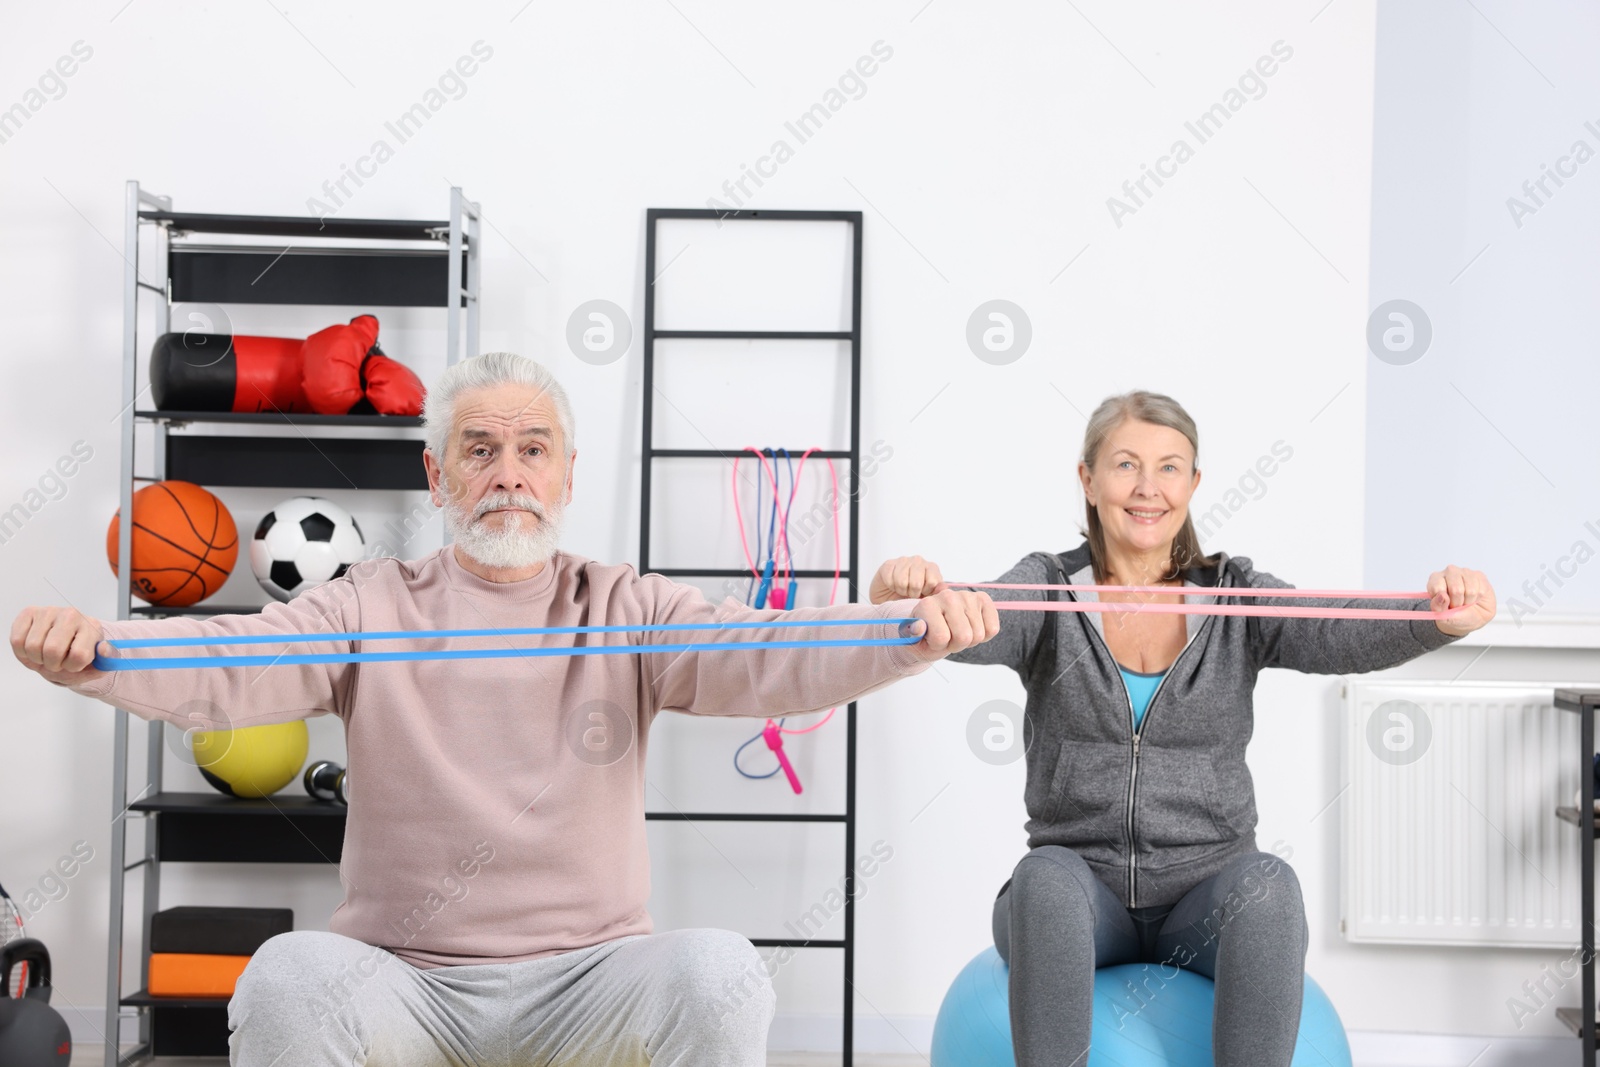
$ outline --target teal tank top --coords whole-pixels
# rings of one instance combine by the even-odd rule
[[[1134,718],[1134,730],[1138,729],[1150,701],[1166,672],[1147,674],[1128,670],[1119,666],[1131,701]]]

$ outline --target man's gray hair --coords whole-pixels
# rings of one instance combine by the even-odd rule
[[[491,352],[464,360],[448,368],[427,392],[423,412],[426,446],[440,463],[444,462],[455,415],[456,404],[462,394],[476,390],[510,384],[529,386],[545,394],[556,409],[566,459],[569,463],[575,451],[575,429],[570,403],[565,390],[546,367],[534,361],[509,352]]]

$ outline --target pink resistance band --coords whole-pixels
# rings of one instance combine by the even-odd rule
[[[1331,607],[1168,603],[1081,601],[1016,601],[996,600],[993,605],[999,610],[1021,610],[1212,615],[1274,617],[1397,620],[1446,619],[1465,611],[1469,604],[1442,611]],[[1278,588],[1245,589],[1231,587],[1221,592],[1203,592],[1201,587],[1066,585],[945,582],[949,587],[981,589],[1087,592],[1225,598],[1268,597],[1294,597],[1298,598],[1430,600],[1428,592],[1282,589]]]

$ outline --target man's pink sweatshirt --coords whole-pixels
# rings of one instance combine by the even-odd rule
[[[330,919],[330,930],[390,950],[417,967],[525,961],[651,930],[645,812],[646,739],[659,709],[711,715],[776,716],[834,708],[927,667],[905,645],[284,665],[257,667],[112,671],[69,688],[147,718],[194,729],[238,728],[334,713],[344,722],[351,793],[340,872],[346,897]],[[465,570],[448,546],[418,560],[364,560],[346,575],[254,615],[105,622],[107,639],[728,622],[754,619],[909,618],[915,601],[759,612],[729,599],[714,607],[695,587],[558,552],[534,578],[494,583]],[[565,635],[508,635],[399,642],[346,640],[219,647],[115,650],[127,658],[567,646],[578,644],[678,645],[698,641],[800,641],[897,637],[894,625]]]

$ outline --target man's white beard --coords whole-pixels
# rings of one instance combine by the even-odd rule
[[[445,527],[455,543],[468,556],[484,566],[499,569],[519,570],[548,561],[557,549],[565,507],[557,505],[547,507],[530,495],[503,493],[486,497],[475,506],[469,521],[465,509],[449,501],[444,508]],[[529,516],[511,513],[503,514],[499,530],[490,529],[483,520],[485,512],[506,507],[522,508],[538,517],[536,521]]]

